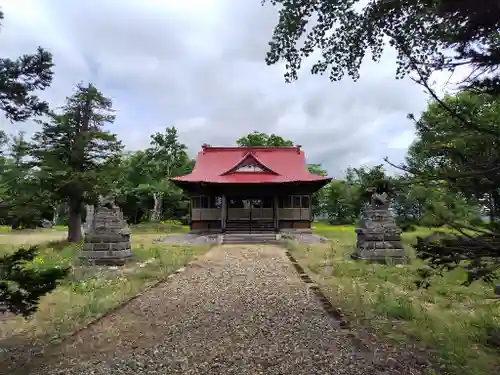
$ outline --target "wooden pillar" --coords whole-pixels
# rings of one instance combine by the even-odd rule
[[[309,203],[309,215],[310,227],[312,228],[313,217],[312,208],[312,195],[310,195],[312,194],[308,195]]]
[[[223,193],[222,197],[221,206],[221,227],[223,231],[226,227],[227,215],[227,202],[226,197]]]
[[[273,201],[274,223],[275,229],[278,230],[279,228],[279,199],[277,195],[274,195],[273,197]]]

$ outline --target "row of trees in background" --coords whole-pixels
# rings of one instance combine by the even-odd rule
[[[12,136],[3,136],[3,150],[0,160],[2,171],[0,182],[0,222],[15,229],[38,227],[43,219],[68,226],[68,241],[77,242],[82,239],[81,227],[86,205],[96,204],[101,196],[112,194],[132,222],[137,223],[146,219],[156,221],[165,218],[180,217],[187,214],[187,202],[182,192],[169,181],[170,177],[178,176],[190,172],[195,162],[188,157],[185,145],[180,142],[175,127],[166,128],[165,132],[152,134],[149,148],[135,152],[124,152],[122,144],[115,135],[105,130],[105,125],[115,121],[111,101],[92,85],[85,86],[78,84],[74,93],[67,100],[67,104],[59,110],[49,112],[40,122],[41,130],[28,140],[22,132]]]
[[[194,161],[188,155],[186,146],[180,142],[176,127],[167,127],[164,132],[151,135],[150,145],[146,149],[133,152],[125,152],[118,138],[103,128],[114,120],[111,101],[92,85],[84,86],[80,84],[62,109],[48,113],[40,123],[42,127],[30,140],[22,133],[9,137],[3,136],[3,153],[0,159],[2,174],[0,181],[1,222],[15,229],[35,227],[44,219],[69,226],[68,240],[81,241],[81,222],[86,204],[95,204],[100,196],[111,193],[132,224],[148,220],[180,219],[188,215],[188,200],[181,190],[171,183],[170,178],[188,173],[193,169]],[[459,191],[442,182],[424,183],[407,173],[389,177],[382,164],[372,167],[347,168],[342,179],[336,179],[313,196],[313,210],[315,218],[326,219],[334,224],[354,224],[360,216],[365,202],[364,191],[379,181],[389,181],[393,187],[392,208],[399,224],[406,228],[413,225],[440,226],[452,220],[477,223],[486,213],[493,222],[498,214],[499,198],[496,190],[470,191]],[[453,153],[443,155],[435,151],[437,146],[451,144],[474,156],[480,151],[499,152],[493,145],[488,146],[484,139],[473,134],[466,137],[451,116],[435,103],[431,103],[418,122],[417,129],[418,138],[410,148],[407,158],[407,165],[430,172],[443,165],[459,167],[460,162]],[[500,104],[489,95],[464,92],[444,100],[489,120],[500,120]],[[235,141],[240,146],[292,146],[293,142],[275,134],[253,132]],[[326,175],[326,171],[318,164],[308,164],[311,173]]]

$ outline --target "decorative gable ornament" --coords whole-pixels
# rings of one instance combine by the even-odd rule
[[[249,164],[247,165],[243,165],[235,169],[234,172],[267,172],[262,167],[256,164]]]

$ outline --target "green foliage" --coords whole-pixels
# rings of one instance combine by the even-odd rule
[[[307,166],[310,173],[321,176],[326,176],[328,175],[327,171],[323,168],[321,164],[308,164]]]
[[[69,272],[69,268],[51,267],[40,269],[34,268],[29,266],[34,260],[38,253],[38,247],[31,247],[27,249],[21,248],[12,254],[6,255],[0,258],[0,305],[15,314],[19,314],[26,317],[32,314],[36,311],[40,298],[55,289],[59,281],[65,278]]]
[[[121,142],[117,140],[115,135],[103,129],[105,125],[113,122],[115,117],[113,113],[111,100],[107,98],[96,88],[91,84],[85,86],[78,84],[73,95],[67,98],[66,104],[59,113],[51,112],[48,117],[48,121],[39,121],[43,129],[34,135],[32,153],[36,166],[40,169],[41,181],[48,190],[53,192],[55,201],[68,201],[69,206],[68,239],[73,242],[78,242],[82,240],[81,227],[81,217],[83,213],[85,203],[95,203],[99,194],[107,192],[114,187],[117,182],[117,172],[121,154],[122,146]]]
[[[330,222],[337,224],[350,224],[356,221],[360,213],[359,187],[348,183],[346,181],[338,180],[333,180],[326,189],[325,197],[326,201],[326,210]]]
[[[446,105],[452,107],[463,116],[474,119],[476,126],[480,128],[499,132],[499,137],[494,137],[479,130],[465,128],[461,121],[435,101],[431,102],[427,109],[416,123],[417,139],[410,148],[407,159],[408,167],[423,176],[447,176],[445,183],[457,193],[469,199],[473,199],[479,202],[483,201],[491,220],[495,221],[500,214],[500,175],[498,168],[494,168],[500,160],[500,154],[498,144],[500,134],[500,100],[496,97],[486,94],[478,94],[465,91],[455,96],[446,96],[443,101]]]
[[[30,155],[30,147],[22,132],[10,140],[4,131],[0,131],[0,220],[3,224],[6,220],[14,228],[35,226],[47,207],[48,190],[43,189],[40,183],[39,174],[25,158]],[[4,58],[0,59],[0,109],[8,120],[19,122],[47,112],[48,106],[36,96],[35,92],[46,89],[52,81],[52,56],[47,52],[39,48],[36,54],[22,56],[15,60]],[[0,258],[0,304],[3,308],[16,314],[27,316],[36,311],[40,297],[52,291],[60,280],[66,276],[68,269],[50,267],[40,270],[27,267],[37,254],[37,249],[33,247],[28,249],[20,248],[12,254]],[[2,154],[6,145],[9,151],[6,156]],[[0,11],[0,20],[4,14]]]
[[[28,160],[30,149],[30,144],[26,141],[23,131],[16,136],[11,137],[8,141],[8,151],[5,153],[4,160],[2,177],[0,182],[4,196],[4,223],[11,225],[13,229],[28,228],[34,228],[38,226],[41,220],[51,212],[50,201],[50,194],[40,186],[39,171],[33,169],[32,163]]]
[[[317,217],[322,215],[326,211],[325,202],[326,201],[325,196],[326,190],[323,188],[313,194],[311,198],[311,205],[312,213],[313,217]],[[327,176],[328,174],[326,170],[319,164],[308,164],[307,166],[310,173],[321,176]]]
[[[500,254],[500,244],[498,240],[500,231],[500,155],[498,145],[500,138],[500,102],[497,96],[469,91],[463,91],[454,96],[447,96],[441,101],[432,101],[416,123],[417,139],[410,148],[407,159],[408,170],[417,175],[420,180],[432,181],[425,184],[433,186],[433,198],[432,213],[435,219],[461,231],[465,228],[474,230],[472,234],[459,236],[445,241],[430,241],[422,239],[415,247],[420,257],[428,261],[429,268],[422,269],[421,274],[424,278],[421,285],[427,285],[426,279],[436,273],[442,274],[443,270],[466,267],[470,276],[469,283],[476,278],[491,280],[499,269],[498,258]],[[474,120],[474,127],[465,127],[461,117]],[[486,223],[478,218],[487,214],[490,222]]]
[[[338,224],[352,224],[358,220],[367,201],[366,192],[369,188],[379,186],[381,182],[388,180],[382,165],[378,165],[371,168],[364,167],[347,169],[344,180],[335,180],[325,187],[322,194],[323,201],[322,206],[331,223]]]
[[[181,217],[188,215],[188,200],[181,189],[174,185],[170,180],[170,178],[190,173],[194,165],[193,161],[188,156],[186,146],[180,142],[176,127],[167,127],[164,133],[156,133],[151,136],[150,147],[143,151],[139,151],[128,155],[122,159],[121,169],[123,178],[126,182],[121,185],[118,201],[123,208],[125,215],[130,217],[132,222],[137,223],[151,211],[150,220],[159,221],[163,218]]]
[[[500,93],[500,79],[497,72],[500,61],[500,46],[497,33],[500,28],[500,9],[495,2],[459,1],[430,1],[422,0],[396,1],[372,0],[359,7],[359,1],[311,1],[268,0],[272,4],[280,7],[278,22],[274,30],[266,62],[273,65],[283,59],[286,64],[285,80],[296,80],[303,60],[318,51],[320,58],[312,67],[312,74],[328,72],[332,82],[341,79],[346,73],[355,80],[359,78],[360,66],[368,52],[374,61],[380,60],[387,41],[397,52],[398,69],[395,76],[400,78],[409,73],[416,73],[415,81],[424,86],[433,98],[433,102],[416,123],[418,140],[410,149],[407,167],[401,167],[417,178],[411,182],[419,183],[435,182],[419,192],[410,189],[399,193],[398,204],[400,211],[410,207],[413,212],[403,219],[415,216],[431,225],[439,220],[458,229],[464,226],[463,217],[469,216],[467,205],[484,206],[490,217],[489,229],[498,235],[500,231],[500,156],[498,152],[500,139],[498,98]],[[442,100],[434,93],[427,80],[436,71],[453,71],[460,66],[467,66],[473,72],[461,83],[466,90],[455,96],[447,96]],[[470,242],[463,236],[456,244],[469,259],[470,266],[477,269],[476,275],[485,275],[480,269],[485,267],[483,254],[469,251]],[[423,210],[423,190],[439,197],[439,204],[427,204],[426,212],[433,214],[427,217]],[[423,252],[436,251],[436,256],[448,257],[448,251],[439,246],[429,246],[416,249]],[[491,263],[499,266],[500,246],[494,241],[488,244],[495,247],[487,254],[496,260]],[[458,199],[449,199],[454,192]],[[477,242],[482,238],[479,232]]]
[[[417,70],[426,77],[435,70],[452,70],[461,65],[469,65],[474,72],[468,79],[471,84],[497,90],[500,85],[495,75],[486,80],[478,74],[487,71],[500,63],[498,32],[500,28],[500,10],[495,2],[480,2],[468,0],[458,2],[451,0],[433,1],[421,0],[399,1],[371,0],[362,5],[359,0],[347,1],[267,0],[279,8],[279,18],[273,34],[266,60],[267,64],[275,64],[282,60],[286,63],[285,77],[288,81],[296,79],[303,60],[318,51],[320,58],[311,68],[313,74],[328,73],[330,80],[340,80],[346,72],[352,79],[358,79],[361,64],[368,52],[373,60],[379,61],[387,43],[397,51],[397,76],[401,77],[411,71]]]
[[[16,59],[4,58],[0,58],[0,109],[8,119],[15,122],[24,121],[31,117],[46,113],[48,109],[48,104],[38,98],[35,92],[44,90],[50,86],[53,76],[53,69],[52,55],[48,52],[39,47],[36,53],[30,55],[26,54]],[[0,20],[3,20],[3,12],[0,11]]]
[[[286,140],[283,138],[274,134],[269,135],[265,133],[255,131],[240,138],[236,141],[237,145],[241,147],[248,147],[252,146],[257,147],[274,147],[293,146],[293,141],[289,140]]]

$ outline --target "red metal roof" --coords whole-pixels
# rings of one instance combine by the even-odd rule
[[[195,166],[191,174],[175,178],[174,181],[185,182],[228,183],[250,184],[255,183],[276,183],[326,181],[331,178],[312,174],[308,171],[304,153],[299,146],[293,147],[218,147],[204,146],[198,154]],[[236,168],[249,158],[253,158],[256,163],[269,172],[235,172]]]

